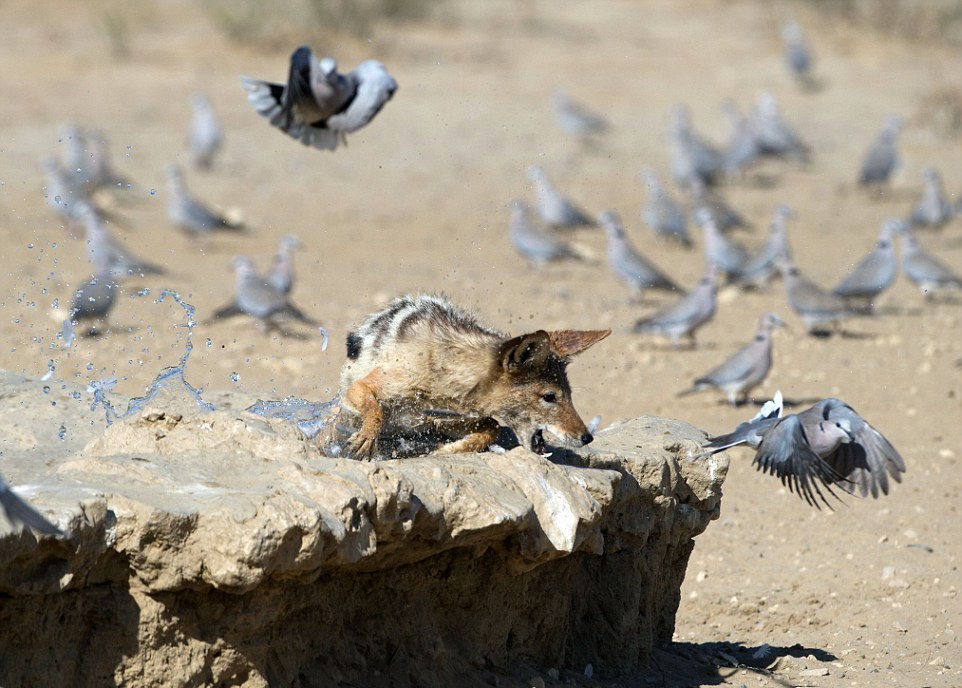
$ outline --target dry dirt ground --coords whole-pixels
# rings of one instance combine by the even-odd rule
[[[612,327],[615,335],[579,358],[571,368],[576,403],[586,418],[599,413],[606,423],[644,414],[678,417],[717,434],[755,412],[754,406],[730,409],[718,394],[675,395],[750,337],[758,314],[774,309],[793,326],[776,334],[774,369],[756,393],[760,401],[780,388],[788,399],[804,403],[834,394],[852,404],[901,450],[909,469],[902,484],[880,501],[849,499],[832,511],[816,511],[752,468],[750,453],[735,453],[720,517],[696,543],[677,619],[676,644],[657,655],[648,679],[653,683],[709,685],[962,686],[959,501],[962,496],[962,308],[959,301],[928,304],[903,278],[882,298],[882,316],[847,323],[848,336],[806,337],[778,282],[765,294],[722,289],[717,317],[699,333],[697,349],[685,351],[626,332],[636,319],[672,298],[658,295],[639,305],[606,270],[601,231],[588,229],[575,237],[597,260],[532,270],[507,242],[508,202],[533,196],[523,170],[541,163],[576,201],[592,212],[618,209],[634,242],[684,286],[694,284],[702,268],[700,245],[691,251],[658,243],[642,226],[638,213],[646,194],[637,176],[646,165],[668,174],[666,135],[670,106],[687,102],[698,129],[718,142],[728,133],[719,106],[729,97],[746,108],[763,89],[776,93],[789,119],[814,149],[811,165],[765,164],[766,183],[733,183],[724,192],[756,225],[743,241],[759,244],[774,206],[786,201],[798,211],[789,228],[797,262],[816,282],[831,285],[871,246],[882,218],[906,213],[919,192],[922,167],[941,168],[950,194],[962,190],[962,141],[935,128],[922,105],[936,92],[962,88],[962,56],[946,47],[905,43],[835,23],[808,6],[755,2],[549,2],[445,3],[434,18],[414,24],[380,25],[359,39],[294,29],[275,46],[231,43],[202,3],[4,2],[0,7],[0,41],[5,83],[0,150],[0,239],[3,243],[1,366],[41,375],[54,359],[58,378],[80,381],[116,374],[119,394],[137,395],[162,366],[177,362],[185,335],[176,306],[154,303],[163,287],[174,288],[198,308],[197,346],[186,377],[200,388],[265,397],[329,398],[336,388],[346,329],[394,295],[417,290],[444,291],[495,326],[516,333],[535,328]],[[44,205],[39,157],[58,152],[58,128],[67,120],[109,132],[115,168],[134,183],[118,200],[112,227],[132,249],[169,267],[168,276],[128,281],[108,334],[60,350],[50,309],[88,276],[81,245]],[[247,104],[237,76],[284,77],[288,54],[302,41],[350,66],[369,56],[383,60],[401,88],[375,121],[334,154],[305,149],[270,128]],[[333,346],[322,353],[318,339],[264,335],[243,318],[209,324],[210,313],[231,299],[230,258],[251,253],[263,267],[284,232],[302,237],[294,300],[330,328]],[[163,168],[183,161],[190,92],[207,91],[227,131],[223,153],[210,174],[187,170],[188,186],[215,205],[242,210],[250,231],[192,242],[166,224]],[[890,191],[870,195],[853,184],[863,152],[891,111],[906,116],[902,169]],[[548,95],[558,85],[598,108],[613,123],[610,132],[589,148],[562,135],[553,122]],[[791,10],[809,30],[822,89],[807,93],[792,83],[781,61],[777,29]],[[962,272],[962,219],[922,236],[923,243]],[[110,47],[127,44],[128,54],[113,57]]]

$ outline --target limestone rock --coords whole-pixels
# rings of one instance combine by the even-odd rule
[[[18,413],[0,413],[0,428],[6,435],[4,473],[20,494],[67,532],[61,540],[0,529],[0,685],[300,685],[470,685],[513,672],[519,663],[575,669],[591,664],[599,676],[641,669],[654,642],[669,640],[692,541],[718,513],[727,460],[723,455],[701,463],[686,459],[705,435],[684,422],[638,418],[597,434],[596,442],[579,454],[559,450],[548,460],[521,447],[510,452],[416,458],[368,463],[323,457],[288,424],[232,411],[188,414],[153,407],[104,431],[102,419],[57,382],[55,413],[37,380],[0,376],[0,394]],[[68,428],[63,442],[47,436],[47,422]]]

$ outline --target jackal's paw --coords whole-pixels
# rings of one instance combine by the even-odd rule
[[[347,443],[348,454],[352,459],[363,460],[370,459],[373,455],[376,448],[376,437],[368,434],[362,430],[356,432]]]

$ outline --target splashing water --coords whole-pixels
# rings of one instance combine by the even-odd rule
[[[87,386],[86,391],[94,396],[90,408],[92,410],[96,410],[97,406],[103,406],[105,413],[105,419],[108,426],[120,416],[114,407],[106,397],[106,393],[110,393],[117,383],[117,377],[109,377],[98,380],[92,381]]]
[[[194,328],[198,324],[194,317],[196,308],[181,299],[178,293],[166,288],[154,303],[162,303],[166,297],[170,297],[183,308],[187,316],[185,324],[178,324],[174,327],[186,327],[185,349],[177,365],[164,368],[153,381],[144,396],[131,399],[123,416],[128,417],[141,412],[153,404],[163,408],[178,407],[182,410],[207,412],[214,411],[214,406],[201,398],[201,391],[189,384],[184,377],[184,371],[193,348],[192,337]]]

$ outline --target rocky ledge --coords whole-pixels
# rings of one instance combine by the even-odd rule
[[[0,685],[85,686],[366,686],[529,685],[532,678],[550,684],[592,664],[595,677],[630,674],[642,669],[654,643],[669,640],[693,539],[717,516],[727,458],[692,463],[687,457],[705,435],[686,423],[654,418],[635,419],[598,433],[596,441],[580,454],[558,452],[548,460],[521,448],[508,452],[363,463],[320,456],[292,425],[236,411],[203,412],[160,400],[104,431],[103,413],[90,410],[67,385],[4,375],[0,381],[3,472],[18,493],[64,530],[64,537],[40,537],[3,526],[0,536]]]

